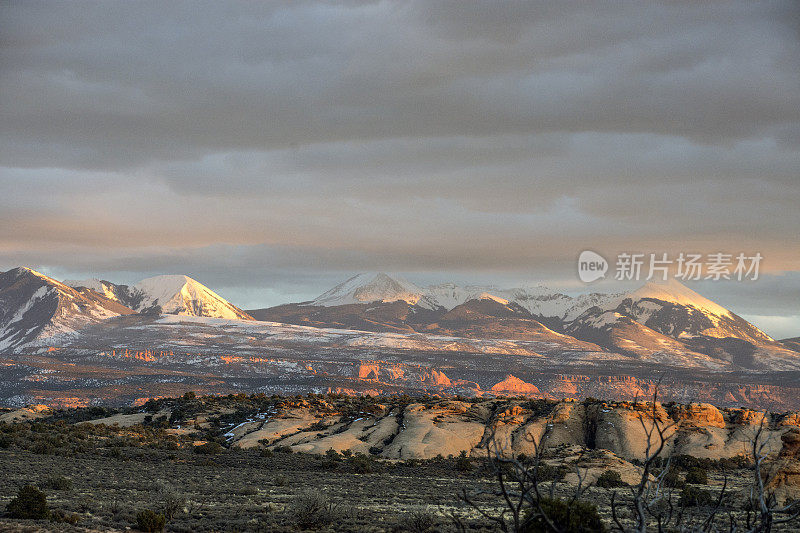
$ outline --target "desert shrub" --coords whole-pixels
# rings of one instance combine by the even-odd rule
[[[303,529],[318,529],[329,525],[335,521],[339,515],[338,511],[325,495],[318,491],[309,491],[296,497],[290,508],[291,515],[293,516],[297,526]]]
[[[695,467],[690,469],[689,469],[685,477],[685,483],[694,484],[708,484],[708,478],[706,470],[701,468]]]
[[[315,422],[306,430],[311,431],[323,431],[329,428],[331,426],[320,420],[319,420]]]
[[[47,518],[49,514],[48,507],[45,494],[33,485],[27,485],[20,488],[16,497],[7,504],[6,511],[10,517],[24,519],[40,519]]]
[[[599,487],[606,488],[612,488],[626,486],[629,485],[623,481],[619,472],[615,470],[606,470],[598,477],[595,484]]]
[[[168,420],[170,425],[177,424],[182,422],[186,419],[187,413],[182,409],[178,407],[173,409]]]
[[[682,454],[673,457],[672,462],[678,467],[687,471],[697,468],[705,470],[720,470],[729,469],[748,468],[752,466],[752,460],[744,455],[736,456],[729,458],[724,458],[716,460],[708,458],[699,458],[686,454]]]
[[[59,510],[53,510],[50,514],[50,520],[54,522],[60,523],[64,523],[72,525],[76,525],[80,520],[80,516],[75,513],[70,513],[65,511]]]
[[[348,459],[347,462],[352,471],[359,474],[365,474],[373,472],[373,461],[366,456],[362,454],[357,454],[357,455]]]
[[[56,453],[56,449],[50,442],[42,441],[38,441],[33,444],[30,450],[35,454],[44,455],[52,455]]]
[[[327,458],[323,458],[319,463],[319,467],[324,470],[334,470],[338,468],[340,463],[339,461]]]
[[[563,533],[602,533],[606,531],[596,507],[589,502],[577,501],[571,504],[559,499],[541,498],[540,503],[542,510],[549,520]],[[529,516],[529,520],[521,530],[525,533],[542,533],[549,532],[550,528],[547,523],[537,510],[533,510]]]
[[[275,476],[274,481],[275,485],[280,487],[287,486],[289,483],[289,477],[283,474],[279,474]]]
[[[685,483],[681,477],[677,468],[670,467],[668,471],[664,475],[662,482],[663,486],[669,488],[683,488],[685,485]]]
[[[260,451],[260,456],[266,458],[274,457],[273,456],[274,454],[272,450],[265,448]]]
[[[437,522],[436,516],[428,510],[424,510],[420,509],[404,514],[400,519],[395,530],[406,532],[419,533],[424,533],[433,530]]]
[[[194,452],[198,454],[213,455],[221,453],[223,451],[223,447],[219,443],[211,441],[201,445],[194,446]]]
[[[689,485],[684,488],[679,501],[679,505],[683,507],[700,507],[712,505],[713,499],[712,494],[707,490]]]
[[[156,500],[160,503],[163,514],[166,520],[172,520],[178,512],[180,512],[184,507],[186,503],[186,498],[173,489],[171,486],[165,483],[157,483],[155,493]]]
[[[455,464],[456,469],[460,472],[469,472],[472,468],[472,463],[469,457],[467,456],[466,451],[462,450],[457,458],[456,457]]]
[[[281,445],[274,448],[274,451],[280,453],[293,453],[293,451],[291,447],[285,445]]]
[[[107,507],[111,514],[114,520],[117,520],[122,511],[122,507],[118,499],[114,499],[107,503]]]
[[[43,489],[58,490],[67,491],[72,489],[72,480],[64,476],[56,476],[45,479],[40,485]]]
[[[166,519],[164,515],[149,509],[140,510],[136,515],[136,525],[139,530],[146,533],[153,533],[162,531],[164,528],[166,523]]]
[[[152,427],[165,429],[169,427],[169,420],[166,415],[162,415],[157,417],[153,419],[151,423]]]
[[[258,488],[252,485],[245,485],[237,491],[237,494],[244,496],[254,496],[258,494]]]
[[[342,459],[342,458],[338,452],[332,448],[331,448],[327,450],[325,454],[326,458],[331,460],[338,461]]]
[[[531,400],[522,404],[521,406],[526,409],[532,411],[533,416],[540,418],[549,415],[555,407],[556,403],[545,399],[538,399],[534,400]]]
[[[96,507],[96,502],[90,497],[84,497],[79,500],[78,505],[77,503],[79,512],[86,513],[93,513]]]
[[[566,466],[555,466],[542,462],[541,461],[538,465],[536,477],[538,481],[542,482],[551,481],[559,481],[563,479],[567,472]]]
[[[716,461],[718,468],[722,470],[751,468],[753,466],[753,462],[751,458],[744,455],[739,455],[729,458],[722,458]]]

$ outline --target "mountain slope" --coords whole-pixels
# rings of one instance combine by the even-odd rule
[[[144,299],[145,295],[134,287],[122,284],[116,284],[109,281],[94,278],[85,280],[64,280],[64,284],[77,289],[86,288],[91,290],[123,305],[137,311],[141,310],[141,305]]]
[[[693,351],[682,342],[662,334],[641,324],[629,316],[613,310],[604,310],[599,307],[593,307],[565,327],[567,333],[579,339],[597,344],[611,351],[630,355],[643,362],[660,363],[685,367],[721,368],[725,363],[706,354]]]
[[[190,316],[202,316],[214,318],[239,319],[252,320],[251,316],[232,304],[204,285],[185,275],[162,275],[145,279],[133,286],[117,285],[107,281],[95,279],[83,280],[69,280],[64,283],[74,287],[85,287],[140,312],[156,311],[159,307],[163,313]]]
[[[665,283],[648,283],[636,291],[602,300],[565,325],[565,331],[578,338],[599,344],[611,350],[685,366],[690,363],[687,358],[693,358],[696,363],[708,366],[712,363],[737,366],[744,368],[797,368],[800,363],[800,355],[788,349],[736,314],[707,299],[676,281],[672,280]]]
[[[780,341],[783,345],[789,349],[800,352],[800,337],[790,338],[784,339]]]
[[[0,352],[7,350],[14,350],[31,343],[39,343],[55,335],[72,333],[88,325],[116,316],[133,313],[134,311],[92,290],[87,289],[77,290],[33,270],[23,267],[19,267],[0,274]]]
[[[426,324],[436,319],[440,313],[439,310],[432,310],[410,304],[402,299],[389,302],[377,302],[328,306],[313,306],[306,304],[286,304],[264,309],[248,310],[247,312],[256,320],[300,325],[324,328],[335,328],[371,331],[415,332],[418,324]]]
[[[439,335],[456,336],[478,339],[502,339],[532,341],[546,343],[541,349],[548,350],[598,352],[603,350],[596,344],[579,340],[552,330],[534,318],[526,309],[516,302],[505,300],[485,293],[464,303],[441,315],[437,321],[418,329],[425,332]]]
[[[756,344],[774,342],[774,340],[758,328],[727,309],[709,300],[675,280],[664,283],[648,283],[638,290],[610,302],[609,307],[613,306],[621,312],[633,318],[640,323],[665,335],[675,338],[689,338],[699,336],[720,338],[733,337]]]
[[[437,306],[428,299],[420,288],[399,276],[380,273],[360,273],[335,286],[312,301],[307,305],[330,307],[335,306],[379,302],[391,302],[400,300],[428,309],[433,309]]]

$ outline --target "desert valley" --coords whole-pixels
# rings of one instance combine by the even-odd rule
[[[177,396],[189,391],[206,394],[251,393],[334,393],[385,395],[415,393],[485,397],[519,395],[532,398],[633,400],[650,397],[658,382],[664,401],[702,401],[725,407],[783,410],[800,409],[800,356],[797,339],[775,340],[742,318],[676,282],[650,283],[629,294],[589,293],[575,298],[538,286],[504,289],[447,284],[420,288],[398,276],[376,273],[356,275],[311,301],[244,311],[188,276],[158,276],[129,287],[98,280],[60,282],[27,268],[16,268],[0,275],[0,343],[4,347],[0,401],[7,406],[38,404],[67,407],[140,404],[152,397]]]
[[[545,485],[556,502],[591,502],[566,506],[582,520],[571,531],[604,531],[609,522],[624,530],[654,521],[693,531],[723,526],[722,509],[731,523],[790,530],[796,525],[793,502],[800,494],[800,356],[797,339],[775,340],[742,318],[677,282],[649,283],[632,293],[568,296],[540,286],[506,289],[449,284],[421,287],[387,273],[357,274],[313,300],[243,311],[189,276],[158,276],[129,287],[98,279],[58,281],[22,266],[0,274],[0,339],[2,351],[0,462],[14,482],[4,494],[8,510],[36,498],[36,487],[52,488],[47,514],[61,529],[72,524],[107,531],[132,523],[144,531],[286,530],[391,531],[486,530],[514,525],[502,500],[497,500],[497,478],[540,504]],[[649,516],[637,521],[637,487],[643,487]],[[125,479],[101,490],[89,472]],[[766,512],[738,505],[762,493]],[[540,531],[535,514],[527,514],[520,531]],[[13,486],[31,482],[36,485],[14,498]],[[243,495],[235,512],[219,503]],[[337,486],[356,480],[358,489],[341,492]],[[3,528],[25,527],[18,520],[0,521]],[[658,502],[663,499],[681,512],[663,511]],[[64,464],[50,457],[70,457]]]

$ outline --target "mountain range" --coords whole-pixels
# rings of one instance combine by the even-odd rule
[[[700,362],[704,367],[717,368],[733,366],[745,368],[771,367],[800,369],[796,343],[777,341],[741,317],[674,280],[662,283],[650,282],[634,292],[615,294],[591,293],[573,297],[539,285],[502,289],[491,286],[463,286],[448,284],[419,287],[398,276],[381,273],[357,274],[311,301],[247,311],[254,319],[319,327],[390,331],[474,338],[497,338],[544,341],[570,349],[576,348],[603,350],[629,355],[640,361],[681,365]]]
[[[641,363],[716,369],[745,369],[800,370],[800,354],[796,340],[777,341],[731,311],[707,299],[678,282],[648,283],[634,292],[618,294],[592,293],[574,297],[537,285],[505,289],[489,286],[464,286],[445,284],[420,287],[399,276],[382,273],[360,273],[333,287],[313,300],[244,311],[192,278],[181,275],[154,276],[129,287],[98,279],[58,281],[23,266],[0,274],[0,351],[12,351],[39,346],[56,346],[90,326],[123,315],[152,316],[169,315],[283,323],[325,329],[384,332],[441,337],[536,342],[545,352],[619,353]]]

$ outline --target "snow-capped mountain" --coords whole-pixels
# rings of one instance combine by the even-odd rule
[[[688,359],[709,366],[709,361],[719,364],[732,364],[747,368],[792,368],[797,366],[798,354],[770,337],[758,328],[729,310],[709,300],[675,280],[664,282],[651,282],[630,293],[604,298],[564,326],[566,332],[580,339],[600,344],[610,350],[634,354],[647,360],[660,361],[686,366]]]
[[[459,285],[452,282],[420,287],[395,274],[377,273],[360,273],[334,287],[313,300],[302,304],[306,306],[333,307],[344,305],[382,303],[401,301],[430,310],[442,309],[445,313],[472,300],[479,300],[489,298],[506,304],[512,302],[524,308],[535,318],[545,318],[559,324],[563,321],[573,319],[590,307],[618,295],[593,294],[572,297],[539,284],[508,288],[501,288],[490,285]]]
[[[428,298],[421,288],[399,276],[380,273],[360,273],[335,286],[312,301],[307,305],[327,307],[378,302],[388,302],[402,301],[428,309],[434,309],[438,306]]]
[[[23,267],[19,267],[0,274],[0,352],[13,350],[29,344],[42,344],[57,336],[71,334],[88,325],[116,316],[133,313],[133,311],[115,301],[88,289],[77,290],[33,270]]]
[[[541,285],[535,285],[506,289],[490,286],[469,285],[461,286],[451,283],[445,283],[426,287],[423,292],[429,299],[448,311],[473,299],[480,299],[488,297],[509,302],[514,302],[526,309],[534,316],[555,317],[561,317],[573,303],[573,298]]]
[[[423,292],[427,298],[441,307],[448,311],[473,299],[477,299],[484,294],[491,294],[492,288],[490,287],[468,285],[466,286],[460,286],[453,283],[443,283],[445,284],[433,285],[424,288]]]
[[[162,275],[145,279],[133,286],[117,285],[107,281],[95,279],[83,280],[69,280],[65,283],[74,287],[85,287],[104,295],[125,305],[138,312],[154,311],[160,308],[162,313],[181,315],[233,319],[253,319],[248,314],[232,304],[204,285],[185,275]]]
[[[140,308],[145,309],[160,306],[164,314],[171,314],[232,319],[253,319],[248,314],[232,304],[204,285],[185,275],[163,275],[145,279],[136,284],[134,288],[144,295]]]
[[[733,337],[757,344],[775,341],[758,328],[727,309],[711,301],[673,279],[665,282],[649,282],[636,291],[603,301],[599,307],[605,310],[615,310],[660,333],[676,339],[686,339],[698,336],[720,338]]]
[[[479,299],[487,295],[518,304],[525,309],[534,317],[538,319],[549,319],[548,323],[559,323],[568,322],[574,319],[591,307],[618,298],[618,294],[591,293],[573,297],[539,284],[504,289],[493,286],[483,286],[473,285],[461,286],[451,283],[427,286],[423,293],[433,302],[448,310],[474,299]]]

